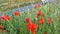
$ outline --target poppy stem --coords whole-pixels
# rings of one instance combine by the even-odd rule
[[[10,27],[14,28],[15,29],[13,25],[11,24],[9,20],[7,20]]]
[[[32,34],[36,34],[35,30],[34,32],[33,30]]]
[[[30,34],[31,34],[31,30],[30,29]]]

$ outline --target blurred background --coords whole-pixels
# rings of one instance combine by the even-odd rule
[[[21,28],[21,30],[20,31],[22,31],[19,33],[26,34],[27,33],[27,34],[29,33],[30,34],[31,34],[29,31],[25,30],[25,29],[28,29],[25,27],[26,26],[26,23],[25,20],[28,17],[31,18],[31,19],[33,22],[36,22],[36,24],[39,24],[37,23],[41,17],[37,19],[36,15],[37,15],[37,12],[39,12],[40,11],[41,12],[40,10],[42,10],[43,13],[43,16],[45,19],[47,19],[47,20],[45,20],[46,21],[45,24],[41,27],[41,29],[39,29],[39,30],[37,29],[38,30],[37,33],[39,34],[39,33],[41,33],[41,32],[43,33],[44,31],[47,31],[49,34],[60,34],[60,23],[59,22],[60,22],[60,0],[0,0],[0,14],[1,16],[8,15],[9,16],[11,15],[11,16],[13,19],[11,20],[11,24],[10,23],[8,24],[8,22],[6,24],[8,24],[8,27],[7,27],[7,25],[5,25],[5,21],[3,21],[1,22],[2,24],[1,25],[4,25],[4,28],[6,26],[7,27],[6,29],[11,29],[11,28],[7,28],[12,25],[11,24],[16,27],[13,28],[12,31],[10,30],[13,33],[14,31],[15,33],[19,32],[16,30],[16,32],[15,31],[14,28],[17,28],[17,26]],[[51,19],[49,19],[50,20],[53,19],[53,23],[49,25],[47,24],[48,22],[47,21],[48,20],[48,17],[50,17]],[[19,14],[19,17],[17,17],[14,14],[15,11],[18,11],[19,12],[18,14]],[[38,6],[38,8],[35,8],[36,5]],[[9,31],[7,31],[7,34]],[[45,14],[46,16],[44,17]],[[49,16],[47,17],[47,16]],[[16,18],[18,18],[16,19]],[[22,28],[24,28],[22,29]],[[47,28],[45,29],[45,28]],[[41,29],[43,29],[41,30]],[[19,13],[20,13],[20,14]],[[4,24],[3,23],[4,23]],[[9,25],[10,24],[10,25]],[[19,24],[19,25],[18,24]],[[24,29],[24,30],[23,29]],[[24,32],[23,32],[24,31]]]

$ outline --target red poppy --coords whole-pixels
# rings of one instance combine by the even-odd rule
[[[3,29],[5,27],[1,25],[0,24],[0,29]]]
[[[19,11],[15,11],[14,14],[15,16],[19,16],[20,14],[20,12]]]
[[[28,30],[32,31],[32,32],[36,30],[37,29],[37,25],[31,22],[30,21],[27,25]]]
[[[52,20],[51,18],[48,18],[48,24],[51,24]]]
[[[7,31],[6,30],[2,30],[3,33]]]
[[[2,16],[0,17],[6,21],[7,20],[11,20],[11,17],[9,16]]]
[[[2,19],[7,20],[7,17],[5,16],[1,16]]]
[[[11,17],[10,16],[6,16],[7,20],[11,20]]]
[[[47,32],[44,32],[44,34],[47,34]]]
[[[39,3],[37,6],[38,8],[42,6],[40,5]]]
[[[32,34],[36,34],[36,31],[33,31]]]
[[[34,6],[35,9],[41,7],[41,5],[39,4]]]
[[[26,18],[26,22],[30,22],[31,21],[30,18]]]
[[[37,7],[35,4],[34,8],[36,9]]]
[[[39,16],[36,16],[37,19]]]
[[[44,18],[41,18],[39,22],[41,25],[44,24],[45,21]]]
[[[41,9],[40,11],[39,9],[37,16],[40,16],[42,13]]]

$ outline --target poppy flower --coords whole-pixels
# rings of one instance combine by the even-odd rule
[[[44,24],[45,21],[44,18],[41,18],[39,22],[41,25]]]
[[[6,16],[7,20],[11,20],[11,16]]]
[[[40,16],[42,13],[41,9],[40,11],[39,9],[37,16]]]
[[[41,7],[41,6],[42,5],[38,4],[34,6],[35,9]]]
[[[20,14],[20,12],[19,11],[15,11],[14,14],[15,16],[19,16]]]
[[[33,31],[32,34],[36,34],[36,31]]]
[[[48,18],[48,24],[51,24],[52,20],[51,18]]]
[[[2,19],[7,20],[7,17],[5,16],[1,16]]]
[[[31,21],[30,18],[26,18],[26,22],[30,22]]]
[[[35,5],[34,7],[36,10],[37,6],[37,5]]]
[[[2,30],[3,33],[7,31],[6,30]]]
[[[42,6],[40,5],[39,3],[37,6],[38,8]]]
[[[37,29],[37,25],[31,22],[30,21],[27,25],[28,30],[30,30],[32,32],[36,30]]]
[[[39,16],[36,16],[37,19]]]
[[[3,29],[5,27],[1,25],[0,24],[0,29]]]
[[[44,34],[47,34],[47,32],[44,32]]]
[[[11,20],[11,17],[9,16],[1,16],[1,18],[5,20],[5,21],[10,20]]]

